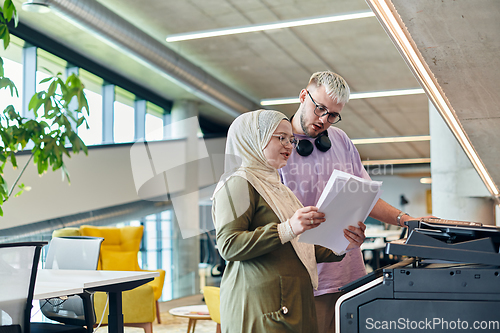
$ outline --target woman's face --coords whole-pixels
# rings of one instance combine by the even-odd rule
[[[263,150],[264,155],[269,164],[273,167],[277,169],[284,167],[287,163],[287,161],[292,152],[293,147],[291,143],[288,143],[285,148],[280,141],[280,135],[285,138],[289,139],[293,137],[292,126],[288,120],[282,120],[274,132],[273,135],[267,145]],[[288,141],[284,140],[283,142]]]

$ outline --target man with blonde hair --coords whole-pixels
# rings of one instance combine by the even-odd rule
[[[331,126],[341,121],[341,111],[349,99],[350,90],[346,81],[339,75],[330,71],[313,73],[306,88],[299,93],[300,105],[292,119],[292,128],[295,136],[299,142],[296,149],[290,157],[286,166],[279,170],[283,181],[294,193],[304,206],[315,206],[332,172],[336,169],[366,179],[371,179],[363,166],[358,152],[353,143],[341,129]],[[341,295],[338,288],[361,277],[366,274],[361,250],[358,248],[348,253],[342,262],[318,264],[319,282],[318,288],[315,292],[315,301],[320,333],[335,332],[334,317],[334,304]],[[413,218],[379,198],[369,216],[386,223],[402,226],[405,221]],[[364,238],[365,225],[360,222],[359,228],[349,227],[350,231]]]

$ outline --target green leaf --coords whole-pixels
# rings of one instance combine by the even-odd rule
[[[88,116],[89,114],[89,108],[87,99],[84,92],[83,88],[83,86],[81,90],[80,90],[78,95],[79,103],[81,106],[79,109],[81,112],[84,107]]]
[[[50,98],[46,98],[44,102],[44,115],[47,117],[49,113],[49,112],[52,108],[52,104]]]
[[[55,81],[53,81],[50,85],[48,90],[47,95],[50,97],[54,96],[57,86],[57,82]]]
[[[17,161],[15,155],[13,151],[12,152],[11,150],[10,155],[11,162],[14,168],[17,168]]]
[[[40,98],[40,94],[37,94],[33,95],[29,103],[28,108],[34,112],[36,119],[38,116],[38,110],[43,103],[43,99]]]
[[[7,21],[9,21],[12,19],[15,8],[11,0],[5,0],[4,4],[3,13],[4,11],[4,16]]]
[[[2,38],[4,42],[4,49],[7,49],[10,43],[10,32],[9,34],[8,28],[6,25],[5,28],[6,31],[3,37]]]
[[[0,89],[7,87],[9,85],[9,81],[11,81],[7,78],[3,77],[4,78],[0,78]]]
[[[14,6],[14,26],[17,27],[18,25],[19,20],[19,16],[16,8]]]
[[[47,72],[53,77],[55,77],[54,73],[49,69],[45,67],[42,66],[41,68]]]
[[[80,140],[80,144],[86,156],[87,155],[88,157],[88,148],[78,135],[78,140]]]
[[[14,96],[14,93],[15,91],[16,97],[19,97],[17,88],[13,82],[8,78],[5,77],[0,79],[0,89],[7,87],[11,88],[10,89],[11,96]]]
[[[79,127],[85,120],[85,119],[83,116],[79,118],[77,122],[76,127]]]
[[[5,24],[0,24],[0,39],[4,40],[4,49],[7,49],[8,44],[8,42],[6,46],[5,44],[6,40],[8,33],[9,35],[8,28]]]
[[[71,184],[69,173],[64,164],[61,165],[61,166],[63,174],[63,179],[64,181],[64,176],[66,176],[68,180],[68,184]]]
[[[43,172],[43,163],[42,161],[38,161],[37,164],[37,171],[40,176]]]
[[[46,78],[40,81],[39,83],[42,84],[48,82],[52,80],[52,77],[47,77],[49,78]]]
[[[21,184],[17,186],[19,187],[20,191],[17,192],[14,197],[18,197],[19,196],[25,191],[30,191],[31,188],[30,187],[26,187],[24,183]]]
[[[60,145],[62,146],[59,146],[60,150],[66,155],[69,157],[71,157],[70,153],[69,152],[64,145]]]
[[[4,75],[4,66],[3,68],[4,63],[2,58],[0,56],[0,77],[3,77]]]
[[[61,91],[64,97],[68,92],[68,88],[65,82],[59,77],[57,77],[56,80],[59,85],[60,85]]]

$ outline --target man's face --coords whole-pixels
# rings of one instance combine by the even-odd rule
[[[331,124],[327,119],[327,115],[319,117],[314,112],[317,105],[330,113],[336,113],[340,114],[345,104],[338,104],[326,93],[324,85],[318,88],[314,87],[308,87],[308,89],[303,89],[299,96],[301,103],[300,118],[300,122],[303,133],[309,137],[314,138],[327,129]],[[316,109],[316,113],[322,114],[325,112],[318,109]],[[309,91],[311,97],[307,92]]]

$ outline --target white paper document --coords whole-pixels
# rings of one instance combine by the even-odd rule
[[[381,194],[381,188],[382,182],[366,180],[341,171],[335,170],[332,174],[317,204],[319,211],[325,213],[326,221],[316,228],[308,230],[299,236],[299,241],[301,242],[320,245],[328,248],[337,253],[340,253],[346,249],[350,242],[344,236],[343,230],[350,225],[357,227],[358,220],[364,222],[368,215],[379,198]]]

